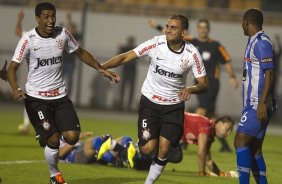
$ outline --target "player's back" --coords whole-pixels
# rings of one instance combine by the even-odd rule
[[[203,133],[209,136],[213,136],[214,126],[214,122],[211,120],[203,116],[197,114],[185,112],[184,127],[184,140],[185,140],[189,143],[193,143],[197,144],[197,140],[200,133]]]

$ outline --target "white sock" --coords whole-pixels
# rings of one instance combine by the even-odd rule
[[[23,118],[23,124],[25,128],[28,128],[30,123],[29,118],[27,114],[26,110],[24,107]]]
[[[58,151],[60,150],[56,149],[52,149],[50,148],[46,145],[44,152],[45,158],[48,164],[49,168],[50,176],[52,177],[59,173],[60,172],[58,168],[59,157],[59,153]]]
[[[165,167],[165,164],[164,166],[160,165],[159,165],[153,161],[152,165],[150,167],[149,173],[144,184],[151,184],[156,183],[154,182],[158,179]],[[162,161],[164,161],[163,159]]]

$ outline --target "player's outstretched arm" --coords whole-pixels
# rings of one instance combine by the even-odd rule
[[[103,62],[102,67],[106,69],[115,68],[132,60],[137,58],[138,57],[134,51],[132,50],[130,51],[129,51],[125,53],[120,54],[110,59],[104,63]]]
[[[206,164],[210,171],[218,176],[224,176],[224,172],[220,171],[220,170],[216,163],[212,160],[211,153],[210,149],[211,149],[212,142],[210,141],[208,141],[207,151],[206,158]]]
[[[20,11],[17,16],[17,19],[15,29],[15,33],[20,39],[22,36],[23,31],[22,26],[22,22],[24,17],[24,13],[23,10],[20,10]]]
[[[112,81],[118,82],[120,79],[119,75],[117,73],[104,69],[101,65],[89,52],[84,49],[80,47],[74,52],[79,59],[86,64],[94,68],[100,73],[104,75],[104,76],[108,78]]]
[[[12,89],[13,95],[15,99],[20,100],[24,98],[26,98],[24,93],[19,87],[17,83],[17,80],[16,73],[20,65],[19,63],[12,61],[9,66],[8,68],[8,72],[7,75],[8,81]]]
[[[189,99],[191,94],[198,94],[204,92],[208,89],[208,80],[206,76],[204,76],[202,77],[196,78],[197,83],[196,85],[184,88],[179,94],[180,98],[184,101]]]
[[[202,133],[200,133],[198,137],[198,152],[197,150],[198,158],[198,163],[199,171],[199,175],[204,176],[206,175],[206,169],[205,171],[206,163],[207,148],[208,144],[208,136],[206,134]]]

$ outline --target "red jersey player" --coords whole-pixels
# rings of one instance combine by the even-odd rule
[[[234,123],[230,117],[224,116],[220,118],[215,121],[213,121],[203,116],[191,113],[185,112],[184,125],[184,132],[182,141],[185,143],[198,145],[198,158],[199,174],[203,176],[207,174],[205,169],[206,165],[215,174],[220,176],[224,176],[224,172],[220,171],[220,170],[214,161],[212,160],[210,150],[212,144],[215,136],[222,138],[228,136],[232,131]]]

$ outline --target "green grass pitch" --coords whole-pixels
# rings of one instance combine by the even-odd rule
[[[20,135],[17,130],[17,126],[22,120],[22,114],[20,110],[16,110],[1,108],[0,115],[0,176],[3,184],[28,184],[32,183],[41,184],[47,184],[49,179],[47,164],[43,161],[30,163],[16,163],[7,161],[21,161],[25,160],[36,161],[44,160],[43,153],[43,149],[39,147],[34,138],[34,133],[32,130],[28,135],[24,136]],[[62,173],[68,184],[140,184],[144,182],[147,172],[145,171],[137,171],[124,168],[125,169],[116,168],[109,166],[104,166],[96,164],[87,165],[69,164],[61,163],[59,166]],[[237,179],[232,178],[200,177],[197,174],[196,146],[192,145],[188,149],[184,151],[184,158],[182,162],[178,164],[168,164],[163,174],[157,183],[162,184],[184,184],[188,183],[195,184],[233,184],[238,183]],[[114,120],[114,118],[107,117],[99,119],[80,116],[80,120],[83,131],[93,131],[95,135],[101,135],[106,133],[110,133],[115,137],[122,135],[127,135],[132,136],[136,141],[137,127],[135,121],[128,121]],[[276,136],[268,135],[265,140],[264,147],[264,153],[267,165],[267,173],[269,184],[279,184],[282,180],[281,168],[282,164],[281,160],[282,154],[281,144],[282,136]],[[212,148],[212,156],[222,170],[236,170],[236,166],[234,148],[232,153],[219,153],[219,144],[216,140]],[[234,133],[227,139],[232,146]],[[250,183],[255,183],[253,179]]]

